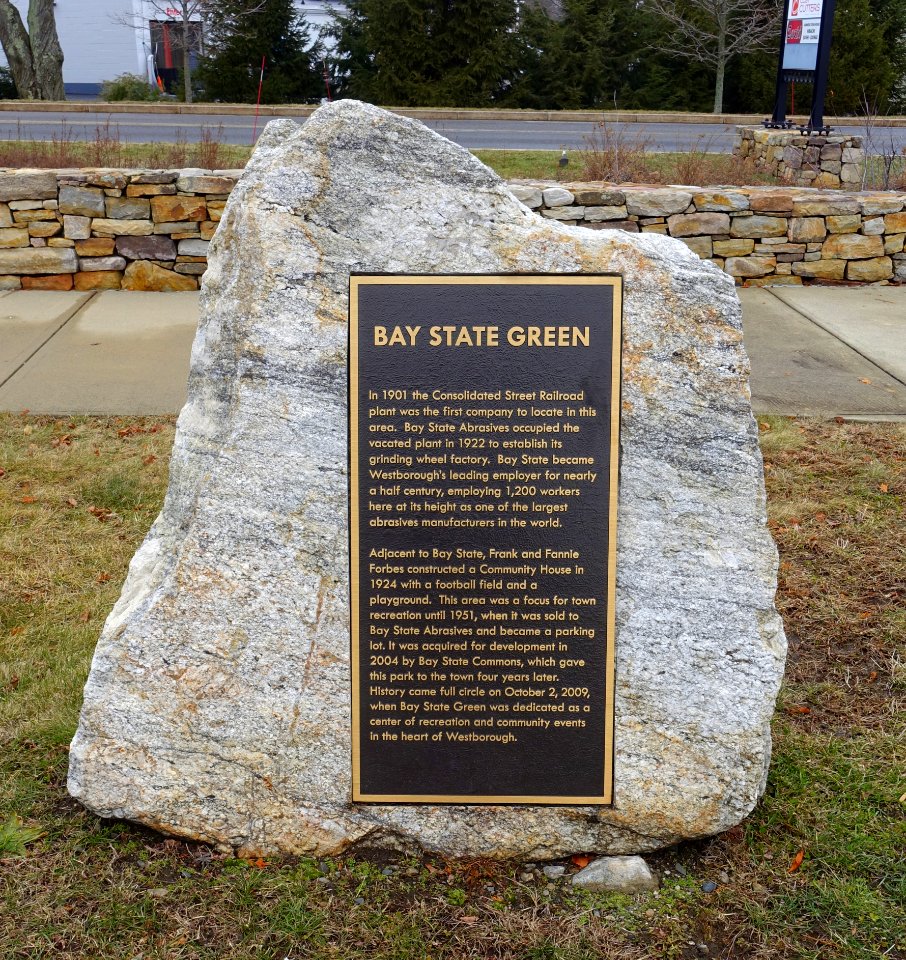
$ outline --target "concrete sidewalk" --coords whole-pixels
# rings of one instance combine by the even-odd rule
[[[111,291],[96,293],[14,291],[0,294],[0,410],[58,414],[83,413],[125,415],[176,413],[184,403],[190,350],[198,318],[197,293],[146,293]],[[751,359],[753,400],[756,412],[872,420],[906,420],[906,287],[872,287],[854,288],[810,286],[742,289],[745,337]]]

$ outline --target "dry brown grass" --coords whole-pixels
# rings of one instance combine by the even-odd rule
[[[798,701],[787,705],[804,724],[814,729],[833,729],[858,724],[890,730],[906,702],[906,692],[897,665],[906,650],[906,509],[906,433],[901,427],[766,420],[762,438],[769,488],[774,498],[770,526],[782,552],[777,603],[787,625],[790,648],[786,682]]]
[[[902,960],[906,955],[906,820],[903,794],[905,669],[903,594],[906,578],[904,428],[761,418],[772,529],[780,546],[782,565],[778,600],[791,642],[790,668],[774,727],[775,751],[767,793],[749,820],[718,837],[682,845],[649,857],[664,879],[658,894],[636,897],[575,892],[566,882],[548,883],[536,865],[406,858],[365,850],[339,858],[244,861],[127,824],[99,820],[65,795],[67,751],[94,642],[119,589],[129,559],[160,506],[173,430],[172,419],[57,418],[0,415],[0,836],[20,840],[0,849],[0,956],[14,960],[219,960],[333,958],[348,960],[694,960],[705,943],[709,956],[737,960]],[[802,866],[788,872],[800,850]]]
[[[617,183],[628,182],[657,182],[662,178],[650,161],[651,140],[625,127],[602,120],[596,124],[593,133],[585,138],[585,145],[581,152],[583,167],[581,178],[586,181],[601,181]]]
[[[7,133],[10,139],[0,140],[0,167],[56,169],[78,167],[104,167],[115,168],[144,167],[177,169],[193,166],[205,169],[224,169],[244,166],[251,152],[249,147],[228,145],[224,142],[222,125],[215,128],[202,125],[198,140],[191,143],[182,132],[174,141],[149,144],[124,142],[121,137],[118,124],[109,118],[97,124],[90,140],[78,140],[73,128],[64,122],[59,131],[46,140],[38,140],[25,136],[20,125],[5,131],[0,126],[0,135]]]

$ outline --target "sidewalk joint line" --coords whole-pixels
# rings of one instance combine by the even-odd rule
[[[36,356],[68,323],[75,316],[94,299],[99,291],[85,291],[89,295],[73,308],[62,315],[62,320],[38,346],[13,370],[6,377],[0,381],[0,389],[4,386]]]
[[[884,373],[901,386],[906,387],[906,382],[902,378],[885,367],[875,359],[867,355],[847,341],[835,331],[827,327],[823,323],[806,313],[801,309],[785,300],[770,287],[762,287],[782,304],[826,333]]]

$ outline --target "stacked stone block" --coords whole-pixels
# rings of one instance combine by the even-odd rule
[[[592,229],[615,229],[671,235],[745,285],[794,284],[816,281],[906,282],[906,192],[851,192],[780,187],[713,187],[624,185],[514,181],[508,185],[518,199],[547,218]],[[122,170],[0,171],[0,289],[60,289],[195,290],[206,268],[208,247],[240,171]]]
[[[614,229],[665,234],[681,240],[702,258],[715,263],[743,285],[801,284],[805,281],[906,282],[906,193],[842,193],[838,191],[769,187],[724,188],[615,186],[587,183],[565,184],[519,181],[508,185],[517,198],[543,216],[569,224],[596,229]]]
[[[803,134],[797,131],[738,126],[733,152],[741,158],[752,161],[755,170],[792,185],[824,189],[833,188],[857,189],[863,178],[864,155],[861,136],[833,134]]]
[[[48,171],[15,170],[0,172],[0,289],[117,289],[167,291],[196,290],[207,263],[207,250],[228,196],[242,171],[171,170],[152,171],[99,169]]]

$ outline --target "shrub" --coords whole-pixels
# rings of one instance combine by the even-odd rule
[[[18,99],[18,92],[10,70],[7,66],[0,66],[0,100],[5,100]]]
[[[628,131],[626,127],[601,120],[596,125],[591,135],[585,137],[585,146],[581,151],[583,166],[582,179],[591,181],[624,182],[654,182],[659,179],[646,154],[651,141]]]
[[[101,99],[107,102],[120,101],[155,101],[161,99],[161,93],[156,87],[152,86],[146,78],[136,74],[124,73],[112,80],[103,82],[100,95]]]

